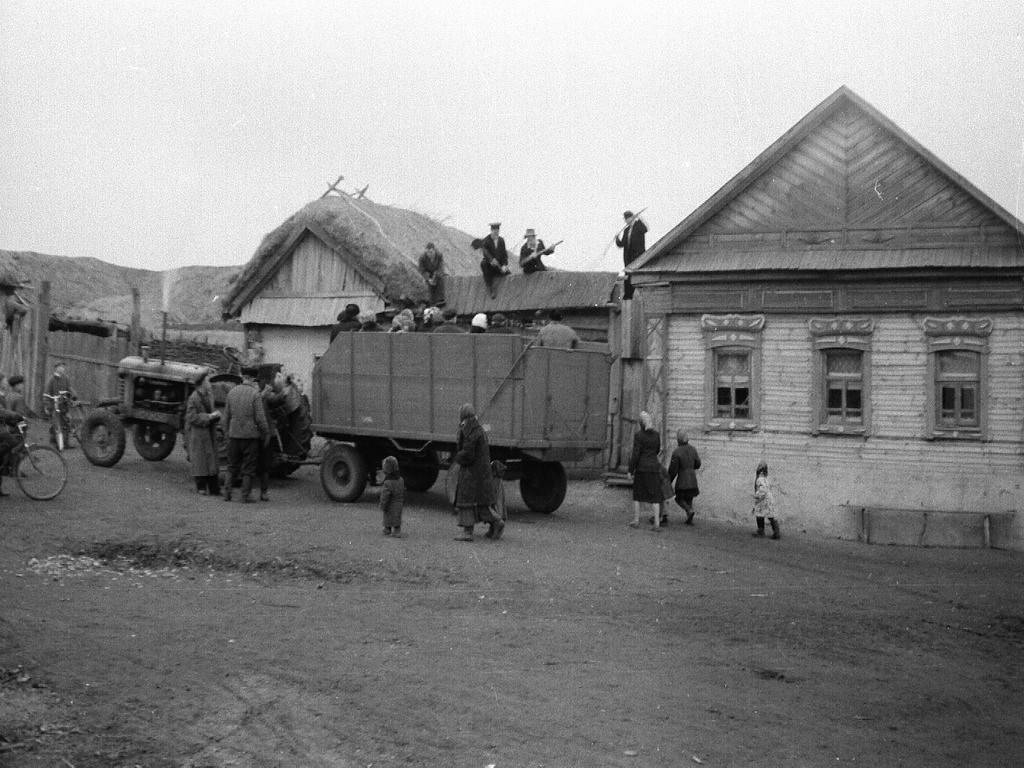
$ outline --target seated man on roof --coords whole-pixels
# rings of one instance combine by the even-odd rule
[[[546,271],[547,267],[542,262],[542,256],[548,255],[554,252],[554,246],[546,247],[542,239],[537,237],[534,228],[526,229],[525,237],[526,241],[520,251],[519,264],[525,274],[530,274],[541,271]]]
[[[490,224],[490,235],[482,240],[474,240],[471,244],[474,250],[482,250],[482,256],[480,264],[484,280],[492,299],[496,297],[495,279],[510,273],[508,265],[508,255],[505,241],[500,235],[500,221]]]

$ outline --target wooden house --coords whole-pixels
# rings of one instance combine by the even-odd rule
[[[756,464],[766,459],[777,490],[785,533],[801,529],[876,542],[1024,547],[1020,514],[1024,460],[1024,225],[845,86],[831,95],[645,253],[630,271],[642,312],[647,348],[641,402],[655,414],[671,447],[676,430],[685,429],[704,459],[697,508],[701,514],[751,524],[751,492]]]
[[[471,236],[417,213],[343,195],[329,195],[308,204],[266,237],[230,288],[224,304],[226,317],[239,317],[251,342],[266,361],[279,363],[308,386],[314,361],[328,347],[330,327],[349,302],[356,304],[364,311],[379,311],[406,295],[414,300],[427,295],[427,287],[417,269],[417,261],[427,242],[433,242],[444,255],[446,270],[452,275],[479,273],[478,259],[471,252]]]

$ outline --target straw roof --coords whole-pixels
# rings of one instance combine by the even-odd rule
[[[230,289],[224,303],[227,314],[234,316],[270,281],[298,235],[307,229],[327,240],[326,244],[351,261],[357,269],[376,278],[386,299],[395,300],[404,295],[414,298],[427,297],[427,288],[417,268],[417,261],[427,242],[432,242],[443,253],[447,272],[454,275],[469,275],[479,271],[478,258],[473,255],[470,235],[413,211],[384,205],[343,195],[332,195],[310,202],[267,235]]]
[[[7,250],[0,250],[0,289],[12,290],[22,286],[29,278],[21,264],[22,252],[11,251]]]

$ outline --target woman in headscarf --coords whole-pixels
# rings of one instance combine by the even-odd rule
[[[186,436],[191,473],[195,480],[196,486],[200,494],[218,496],[220,492],[217,444],[217,424],[222,414],[214,410],[212,391],[207,371],[199,377],[195,389],[188,399],[186,408],[185,423]]]
[[[633,518],[629,526],[639,528],[642,504],[650,505],[653,518],[652,529],[660,532],[660,505],[664,500],[664,495],[659,455],[661,448],[660,435],[653,427],[653,420],[649,413],[642,411],[639,416],[639,428],[634,437],[633,447],[628,470],[633,479]]]
[[[488,440],[471,404],[462,405],[456,451],[452,461],[460,467],[455,496],[455,505],[458,516],[457,524],[464,530],[455,540],[462,541],[473,541],[473,527],[479,522],[489,523],[488,537],[500,538],[505,524],[491,508],[495,503],[495,496]]]

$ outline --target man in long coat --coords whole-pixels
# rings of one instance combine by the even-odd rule
[[[492,508],[496,499],[488,441],[485,432],[477,420],[473,406],[467,403],[460,409],[460,422],[456,452],[452,460],[459,468],[455,499],[455,505],[458,516],[458,524],[463,530],[462,534],[456,537],[456,541],[473,541],[473,527],[479,522],[487,522],[490,526],[487,536],[500,539],[505,523]]]
[[[648,229],[641,219],[630,211],[625,211],[623,215],[627,223],[619,236],[615,237],[615,244],[623,249],[624,266],[628,268],[630,264],[641,256],[646,249],[645,244],[645,236]]]
[[[214,496],[220,494],[218,453],[216,447],[218,441],[217,432],[217,424],[222,415],[214,407],[211,387],[208,377],[208,372],[204,372],[199,379],[193,392],[188,398],[185,417],[185,434],[191,473],[195,480],[197,489],[201,494]]]
[[[485,282],[492,298],[496,296],[496,289],[494,283],[495,279],[501,276],[509,274],[508,261],[508,254],[505,241],[500,235],[500,221],[490,224],[490,235],[481,241],[483,256],[481,262],[481,268]]]

